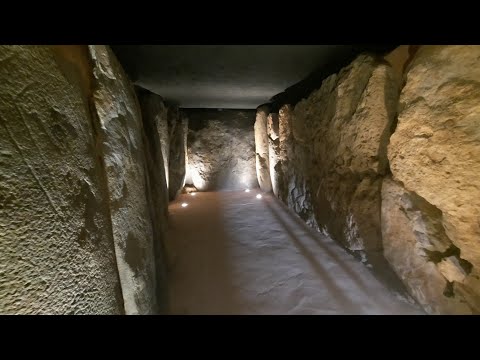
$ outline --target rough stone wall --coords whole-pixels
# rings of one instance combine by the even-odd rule
[[[168,307],[166,268],[166,261],[167,257],[165,248],[166,236],[168,226],[168,192],[166,179],[168,172],[168,165],[164,159],[165,150],[169,146],[167,121],[166,114],[166,109],[160,96],[149,92],[137,89],[137,95],[141,105],[143,125],[144,130],[143,135],[143,141],[145,145],[145,154],[147,170],[146,183],[146,195],[149,205],[150,217],[152,221],[155,257],[156,277],[156,295],[159,311],[164,312]]]
[[[221,111],[213,110],[189,110],[187,114],[189,121],[188,150],[188,177],[196,188],[202,191],[213,190],[241,190],[247,187],[251,188],[258,187],[255,164],[255,137],[254,132],[255,110],[225,110]]]
[[[310,187],[307,183],[307,175],[313,164],[311,156],[310,147],[307,141],[306,133],[302,127],[298,126],[299,122],[295,121],[293,110],[290,105],[283,105],[279,111],[279,133],[280,141],[279,148],[281,172],[278,173],[280,178],[278,195],[280,199],[299,215],[308,225],[318,230],[318,226],[316,222],[313,210]]]
[[[139,101],[143,118],[149,119],[148,121],[153,124],[153,131],[158,135],[162,157],[163,167],[163,174],[165,178],[167,189],[169,185],[169,167],[170,145],[168,122],[167,116],[168,108],[164,103],[162,97],[149,91],[137,87],[136,91]]]
[[[267,123],[268,146],[269,156],[270,180],[271,180],[272,190],[275,195],[278,196],[279,190],[279,182],[282,177],[280,165],[280,160],[279,119],[278,114],[274,113],[268,114]]]
[[[269,158],[269,143],[267,129],[267,124],[269,111],[268,106],[262,106],[257,108],[255,124],[254,125],[255,144],[256,160],[256,170],[258,183],[261,190],[265,192],[269,192],[272,191],[272,186],[270,177]]]
[[[176,106],[165,104],[162,98],[158,95],[137,87],[137,92],[142,112],[142,116],[148,118],[154,125],[153,131],[158,134],[164,170],[162,172],[166,180],[166,185],[169,190],[169,200],[174,200],[179,193],[184,188],[185,183],[187,156],[187,148],[188,118]]]
[[[175,105],[168,108],[168,123],[170,151],[169,156],[169,196],[170,200],[176,199],[176,197],[184,187],[185,183],[187,164],[187,146],[188,124],[188,118]]]
[[[284,105],[279,112],[279,150],[272,155],[279,157],[280,167],[270,165],[272,181],[278,184],[277,196],[313,227],[326,233],[374,267],[377,275],[390,283],[398,279],[390,272],[392,268],[411,294],[430,314],[480,314],[480,246],[478,242],[480,231],[479,215],[480,211],[480,88],[480,68],[477,63],[480,53],[479,46],[401,46],[382,60],[368,55],[361,55],[347,67],[326,79],[318,90],[292,108]],[[384,256],[392,266],[386,266]]]
[[[0,314],[121,314],[124,310],[114,251],[112,229],[108,205],[108,192],[102,161],[98,154],[97,127],[91,113],[89,99],[91,95],[91,72],[87,46],[0,46]]]
[[[430,313],[480,313],[480,88],[479,46],[422,46],[417,51],[406,71],[405,84],[400,97],[398,124],[388,147],[388,155],[393,178],[384,189],[382,211],[384,222],[383,235],[386,256],[403,280]]]
[[[156,286],[153,231],[146,191],[146,167],[144,143],[142,138],[143,128],[139,106],[132,86],[111,50],[106,46],[89,46],[94,69],[94,103],[101,127],[102,149],[110,196],[110,207],[118,268],[121,281],[126,314],[149,314],[157,311]]]
[[[394,117],[398,94],[390,66],[367,55],[362,55],[339,73],[331,76],[324,81],[321,88],[296,105],[293,112],[288,108],[282,108],[280,143],[282,165],[276,176],[282,179],[282,191],[280,197],[313,226],[330,235],[351,251],[366,252],[382,251],[380,219],[380,198],[381,180],[387,169],[386,147],[390,130]],[[287,124],[290,117],[294,118],[291,130]]]
[[[160,312],[167,308],[164,240],[167,226],[168,196],[167,181],[174,183],[176,188],[184,186],[180,178],[185,175],[186,119],[168,121],[166,108],[159,97],[154,95],[142,97],[143,118],[133,86],[108,46],[1,46],[0,54],[0,237],[0,314],[148,314]],[[168,161],[173,158],[173,166],[168,167]]]

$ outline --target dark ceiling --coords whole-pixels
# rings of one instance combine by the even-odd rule
[[[336,71],[347,63],[358,53],[365,50],[384,51],[392,46],[313,45],[145,45],[117,45],[111,46],[131,79],[135,84],[162,96],[167,102],[174,103],[184,108],[216,108],[253,109],[260,105],[271,101],[276,94],[275,99],[283,99],[282,95],[288,87],[294,93],[293,98],[301,97],[319,85],[324,77]]]

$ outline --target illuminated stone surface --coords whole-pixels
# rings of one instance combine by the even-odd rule
[[[288,187],[289,179],[297,176],[298,175],[292,172],[293,168],[288,166],[290,159],[295,159],[295,143],[293,135],[293,127],[295,123],[293,116],[293,108],[289,105],[284,105],[279,111],[279,156],[280,168],[278,197],[285,203],[288,203],[289,195],[290,191],[296,191],[296,189],[289,189]],[[306,172],[306,169],[304,169],[299,175]],[[301,158],[305,161],[305,156]]]
[[[257,178],[259,186],[262,191],[268,192],[272,191],[272,187],[270,178],[269,157],[269,146],[267,130],[268,106],[262,106],[257,109],[256,118],[254,127],[255,135],[256,168]]]
[[[167,187],[168,167],[169,139],[166,109],[160,97],[151,93],[136,90],[141,106],[143,127],[144,131],[142,133],[145,152],[146,170],[148,175],[147,179],[148,183],[146,189],[149,209],[153,233],[153,245],[155,261],[156,277],[156,296],[159,310],[166,308],[166,303],[167,299],[166,274],[165,260],[166,258],[164,246],[165,236],[168,226],[168,191]]]
[[[94,134],[99,130],[89,108],[91,94],[91,70],[86,46],[0,46],[0,314],[120,314],[124,311],[114,252],[112,231],[108,207],[108,195],[102,161],[97,152],[98,140]]]
[[[156,285],[153,230],[145,188],[146,184],[144,145],[142,137],[143,127],[140,111],[134,91],[116,58],[107,46],[89,46],[94,66],[94,103],[101,126],[102,138],[102,148],[110,197],[110,208],[118,269],[121,282],[126,314],[148,314],[157,311],[156,295]]]
[[[410,193],[399,184],[390,179],[384,179],[382,193],[382,225],[385,256],[400,277],[405,283],[411,294],[431,313],[462,314],[471,312],[466,304],[461,302],[459,297],[445,296],[444,293],[446,289],[448,280],[440,270],[442,266],[440,261],[441,256],[437,259],[435,255],[444,253],[453,245],[446,235],[442,225],[442,215],[439,210],[414,193]]]
[[[303,218],[330,235],[351,251],[381,251],[382,247],[380,224],[380,196],[381,176],[385,174],[387,162],[386,155],[386,145],[396,106],[397,90],[391,79],[391,68],[371,57],[361,55],[347,68],[325,80],[321,88],[295,106],[293,113],[295,127],[291,131],[292,135],[284,140],[290,142],[282,147],[292,155],[284,156],[282,166],[288,174],[284,179],[288,204]],[[285,108],[283,112],[291,112]]]
[[[189,121],[188,150],[188,170],[187,183],[192,183],[199,191],[212,190],[242,190],[246,188],[254,188],[258,186],[255,164],[255,140],[254,131],[255,111],[248,111],[226,110],[222,111],[212,110],[186,110]]]
[[[479,48],[475,46],[401,46],[383,59],[363,54],[339,72],[325,79],[319,88],[293,107],[279,102],[258,108],[250,111],[184,110],[165,105],[160,97],[139,89],[139,103],[130,82],[107,46],[0,46],[0,294],[0,313],[39,314],[152,314],[166,308],[165,234],[167,230],[167,203],[182,190],[189,199],[188,206],[174,203],[189,218],[176,241],[184,244],[200,236],[207,246],[204,253],[193,245],[191,266],[201,270],[195,274],[204,280],[179,288],[200,294],[191,310],[222,312],[231,308],[240,313],[342,313],[350,311],[368,313],[398,311],[370,275],[399,290],[400,281],[387,265],[386,258],[410,292],[430,314],[480,314],[480,209],[480,91]],[[341,269],[362,271],[346,257],[337,257],[338,267],[325,258],[326,247],[314,252],[315,241],[332,237],[374,270],[363,278],[370,290],[366,297],[357,292],[353,276],[340,276]],[[283,280],[274,276],[298,269],[278,268],[259,254],[266,246],[270,259],[303,267],[299,251],[317,271],[311,275],[304,266],[301,273]],[[275,195],[312,227],[322,232],[314,242],[278,204]],[[226,289],[204,282],[216,271],[214,265],[226,264],[227,271],[212,279],[225,282]],[[183,249],[170,242],[169,263],[174,270]],[[202,190],[240,190],[216,195],[204,204]],[[228,241],[223,260],[212,248]],[[314,253],[329,269],[320,269],[308,252]],[[285,239],[289,238],[297,250],[284,257],[290,247]],[[221,300],[232,288],[239,296]],[[297,275],[305,286],[292,287]],[[369,300],[372,292],[387,301]],[[254,198],[273,189],[274,195]],[[193,117],[188,131],[187,112]],[[212,296],[210,290],[226,291]],[[227,278],[229,268],[238,269]]]
[[[279,123],[278,114],[272,113],[268,115],[267,122],[268,146],[269,156],[269,160],[270,176],[272,188],[273,193],[278,196],[279,185],[279,181],[281,178],[280,170],[281,172],[280,164],[279,127]]]
[[[463,265],[464,270],[453,262],[449,264],[438,262],[433,270],[441,280],[438,286],[443,286],[450,299],[444,299],[438,292],[425,292],[430,281],[428,277],[419,278],[406,270],[412,260],[419,258],[426,249],[439,252],[437,261],[449,259],[448,251],[436,245],[439,234],[419,230],[414,221],[405,221],[402,227],[393,218],[389,221],[396,231],[386,228],[383,234],[385,242],[394,244],[388,255],[389,260],[401,275],[405,283],[416,292],[422,293],[422,302],[435,313],[466,312],[480,312],[480,163],[480,68],[478,64],[480,46],[422,46],[418,51],[407,69],[406,82],[401,94],[398,121],[398,125],[390,140],[388,155],[394,180],[403,184],[404,191],[422,199],[435,212],[429,212],[420,208],[417,215],[423,227],[433,223],[439,223],[440,234],[448,245],[458,249],[455,262]],[[384,202],[383,214],[403,205],[394,199],[389,199],[390,207]],[[466,270],[468,275],[460,276]],[[416,246],[408,245],[414,241]],[[452,282],[446,286],[449,278]]]

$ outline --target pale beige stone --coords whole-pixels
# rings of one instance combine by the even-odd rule
[[[480,266],[480,221],[480,119],[480,68],[477,63],[480,56],[480,46],[422,46],[416,53],[407,70],[406,83],[401,95],[397,129],[389,141],[388,156],[394,179],[402,183],[406,189],[418,195],[442,213],[442,226],[448,239],[460,250],[460,258],[470,263],[473,268],[472,273],[463,281],[462,288],[471,295],[467,301],[472,308],[478,308],[478,304],[469,301],[479,297],[480,287],[467,288],[475,282],[469,280]],[[427,301],[438,301],[433,294]],[[461,287],[454,286],[454,296]]]
[[[110,197],[110,208],[118,269],[121,283],[126,314],[151,314],[157,312],[156,288],[157,284],[155,265],[153,231],[146,192],[146,183],[144,145],[142,137],[143,127],[139,106],[132,86],[109,46],[91,45],[89,47],[94,69],[94,104],[101,127],[102,139],[101,146],[103,154]]]
[[[274,193],[277,197],[279,193],[279,182],[281,178],[280,148],[279,143],[279,121],[277,113],[270,113],[267,120],[267,124],[268,144],[270,176],[273,194]]]
[[[472,310],[461,295],[452,296],[450,286],[455,292],[458,287],[458,283],[448,284],[448,282],[463,280],[460,274],[464,273],[464,269],[452,269],[451,257],[443,258],[439,263],[435,263],[452,244],[446,236],[441,222],[442,214],[439,210],[415,194],[404,189],[402,185],[389,178],[383,180],[382,193],[382,228],[384,255],[412,295],[430,314],[471,314]],[[453,256],[455,263],[459,266],[458,257]]]
[[[272,191],[272,186],[270,177],[269,158],[269,144],[267,130],[267,119],[269,111],[267,106],[262,106],[257,109],[255,124],[254,126],[255,138],[256,168],[257,178],[260,189],[265,192],[269,192]]]
[[[190,122],[188,140],[188,178],[199,191],[244,190],[258,187],[258,183],[256,171],[254,125],[256,112],[248,110],[234,110],[226,109],[222,111],[204,109],[206,110],[191,110],[186,113]]]
[[[352,251],[382,251],[380,223],[380,195],[381,177],[385,174],[387,167],[386,147],[390,134],[398,97],[397,85],[393,78],[391,66],[366,55],[361,55],[346,68],[324,80],[321,88],[296,105],[293,112],[292,140],[293,144],[286,147],[294,149],[283,167],[288,174],[285,180],[290,199],[288,203],[305,219],[309,218],[309,214],[312,210],[315,216],[315,221],[309,220],[312,224],[316,223],[321,231],[328,233],[336,240]]]

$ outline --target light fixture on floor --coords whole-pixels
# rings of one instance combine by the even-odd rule
[[[189,194],[192,196],[195,196],[196,194],[197,193],[193,192]]]
[[[257,194],[256,197],[257,199],[261,199],[262,197],[262,195],[261,194]]]
[[[183,207],[187,207],[188,205],[188,203],[182,203],[181,206]]]
[[[246,193],[250,192],[250,189],[246,189],[245,192],[248,192]]]

